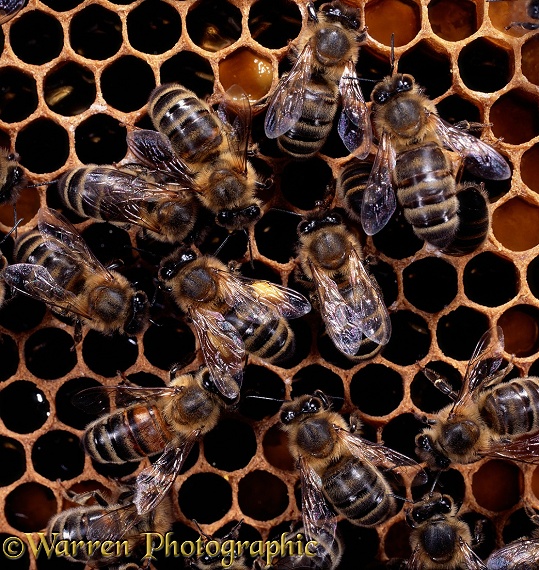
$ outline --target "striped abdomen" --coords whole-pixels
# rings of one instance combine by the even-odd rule
[[[481,416],[490,427],[501,436],[516,436],[539,430],[539,377],[527,377],[529,378],[516,379],[498,386],[485,396],[480,409]]]
[[[372,169],[372,163],[367,161],[353,160],[341,171],[338,182],[338,190],[343,201],[350,215],[357,220],[361,219],[361,209],[364,191]]]
[[[405,218],[413,227],[415,232],[420,238],[438,248],[442,248],[450,244],[453,240],[458,228],[458,201],[456,197],[456,187],[449,160],[444,150],[434,142],[404,151],[398,154],[395,169],[395,175],[397,187],[397,197],[404,210]]]
[[[308,81],[305,89],[302,115],[291,129],[284,134],[278,137],[278,146],[284,152],[298,159],[306,159],[317,153],[323,146],[330,132],[337,109],[337,97],[338,91],[336,85],[319,78]]]
[[[148,113],[156,129],[169,138],[175,151],[179,157],[189,162],[207,161],[212,159],[218,152],[219,147],[222,142],[221,126],[209,107],[191,91],[178,84],[164,84],[154,90],[150,96],[148,106]]]
[[[146,406],[133,406],[111,413],[89,424],[83,436],[83,444],[90,456],[100,463],[121,463],[140,460],[144,457],[160,452],[173,437],[165,420],[159,408],[153,404]]]
[[[361,526],[370,527],[375,526],[391,517],[395,512],[395,500],[391,494],[391,489],[379,471],[369,464],[361,462],[358,458],[349,456],[342,459],[327,469],[322,478],[324,494],[339,514],[343,515],[352,523]]]

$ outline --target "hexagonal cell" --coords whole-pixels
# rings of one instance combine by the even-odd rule
[[[435,413],[453,401],[434,385],[425,375],[423,371],[419,371],[415,376],[410,386],[410,395],[413,403],[421,410],[428,413]],[[449,383],[456,392],[462,384],[462,379],[460,373],[452,366],[442,361],[434,361],[428,363],[426,367],[433,370],[443,376]]]
[[[351,524],[348,520],[343,520],[338,523],[338,529],[345,545],[351,545],[351,547],[345,549],[340,564],[339,568],[357,568],[358,562],[358,554],[361,558],[361,562],[367,568],[371,568],[370,562],[375,560],[380,546],[380,538],[375,528],[364,528]]]
[[[529,31],[517,26],[513,25],[514,23],[521,22],[537,24],[537,21],[532,18],[528,11],[533,3],[529,0],[518,1],[520,2],[498,0],[488,2],[488,15],[494,27],[508,35],[515,37],[520,37]]]
[[[460,518],[469,526],[472,536],[477,532],[481,533],[482,539],[478,545],[473,548],[474,551],[480,559],[486,559],[496,546],[497,544],[497,532],[492,520],[486,518],[484,513],[470,511],[460,515]]]
[[[424,242],[416,236],[411,226],[405,219],[401,208],[397,206],[397,210],[388,223],[381,231],[372,237],[373,242],[377,250],[394,259],[403,259],[412,256],[423,247]]]
[[[243,514],[256,520],[265,521],[273,519],[285,511],[289,502],[286,484],[274,475],[268,472],[260,470],[254,470],[243,477],[238,484],[238,504]]]
[[[523,74],[529,81],[535,85],[539,85],[539,62],[538,58],[539,48],[539,35],[534,35],[521,46],[521,69]]]
[[[89,330],[83,340],[82,352],[84,361],[90,370],[105,377],[115,377],[118,371],[123,371],[133,365],[137,359],[138,355],[138,348],[136,339],[120,335],[106,336],[93,330]]]
[[[179,362],[183,364],[187,364],[193,360],[195,355],[195,338],[193,333],[189,327],[184,323],[176,319],[168,318],[155,320],[148,328],[145,332],[143,337],[144,353],[149,362],[154,366],[163,370],[168,370],[175,364]]]
[[[120,161],[125,155],[127,151],[126,135],[127,131],[126,127],[122,125],[114,118],[105,114],[95,114],[79,124],[75,131],[75,150],[78,157],[84,164],[110,164]]]
[[[189,9],[186,20],[187,32],[195,44],[204,49],[211,52],[216,52],[234,43],[241,35],[241,22],[242,18],[240,10],[226,0],[201,0]]]
[[[32,532],[41,530],[45,528],[49,520],[57,512],[57,502],[51,489],[35,482],[27,482],[18,486],[9,493],[5,499],[5,513],[7,522],[15,529],[25,532]]]
[[[439,116],[450,123],[453,124],[463,121],[477,122],[481,122],[481,113],[479,109],[475,104],[459,95],[453,94],[443,99],[436,105]]]
[[[320,390],[326,394],[332,399],[334,399],[333,408],[338,411],[341,408],[344,401],[344,386],[340,377],[332,371],[318,364],[313,364],[299,370],[294,376],[292,380],[292,385],[291,398],[295,398],[301,395],[308,394],[313,394],[316,390]]]
[[[15,68],[9,67],[3,67],[0,71],[0,83],[2,86],[0,93],[0,120],[10,123],[15,122],[22,121],[34,112],[37,107],[38,101],[37,86],[33,77]]]
[[[43,303],[21,294],[14,297],[4,306],[0,312],[0,325],[11,331],[16,333],[30,330],[39,325],[45,314],[46,308]]]
[[[429,98],[433,99],[443,94],[451,87],[452,81],[452,73],[450,57],[447,53],[434,51],[431,45],[424,40],[422,40],[412,48],[406,51],[399,60],[398,67],[398,72],[411,74],[415,79],[418,85],[425,89],[425,93]]]
[[[474,497],[479,505],[491,511],[497,512],[507,510],[519,502],[524,484],[522,471],[515,464],[507,461],[497,460],[492,460],[483,464],[474,474],[472,480],[472,488]],[[496,480],[496,485],[491,484]]]
[[[50,61],[59,55],[62,50],[64,42],[63,30],[59,21],[47,13],[37,10],[25,12],[14,21],[10,28],[9,41],[16,56],[22,61],[29,64],[40,65]]]
[[[21,157],[20,162],[30,171],[39,174],[53,172],[62,167],[69,156],[69,138],[65,129],[50,119],[38,119],[26,125],[18,132],[15,145],[15,149]]]
[[[261,254],[269,258],[282,263],[287,263],[291,258],[295,257],[295,249],[297,238],[297,230],[298,220],[295,216],[291,216],[282,212],[269,210],[259,221],[255,226],[255,237],[258,248]]]
[[[410,539],[411,528],[406,522],[401,520],[391,525],[388,530],[385,539],[386,541],[384,550],[387,556],[393,559],[399,559],[403,558],[408,559],[412,554],[409,541]]]
[[[521,304],[511,307],[502,314],[498,320],[498,325],[502,327],[505,339],[505,349],[509,354],[513,354],[518,357],[524,357],[529,356],[535,353],[539,350],[539,311],[536,307]]]
[[[437,328],[437,336],[438,346],[446,356],[459,360],[469,360],[480,338],[486,331],[489,327],[489,320],[487,315],[473,309],[466,307],[459,307],[456,309],[440,318]]]
[[[311,210],[315,208],[317,202],[323,199],[326,193],[328,184],[334,179],[331,170],[326,162],[318,158],[314,158],[306,161],[292,161],[286,164],[280,177],[281,185],[281,191],[286,199],[293,205],[303,210]],[[300,218],[296,219],[299,225]]]
[[[403,281],[404,295],[414,306],[421,310],[434,313],[440,311],[454,299],[458,290],[457,272],[453,265],[440,258],[434,257],[428,257],[412,263],[403,271]]]
[[[0,406],[0,417],[8,429],[17,433],[29,433],[37,430],[45,423],[50,414],[50,405],[43,392],[32,382],[24,380],[17,380],[9,385],[1,391]]]
[[[81,414],[81,409],[74,404],[72,400],[74,396],[83,390],[100,386],[101,384],[93,378],[81,377],[74,378],[64,383],[57,391],[55,400],[56,410],[56,414],[59,420],[65,424],[76,429],[83,429],[92,421],[98,418],[102,413],[96,413],[92,414],[85,409]]]
[[[396,272],[391,265],[379,260],[371,261],[369,258],[366,269],[374,277],[378,285],[382,291],[384,303],[387,308],[396,301],[398,294],[398,285]]]
[[[436,489],[451,496],[456,503],[461,503],[464,499],[466,491],[466,483],[462,474],[458,469],[452,468],[442,471],[438,471],[434,472],[427,468],[424,468],[429,480],[423,485],[416,485],[412,486],[412,498],[415,500],[421,500],[427,494],[431,492],[433,481],[437,480]]]
[[[204,98],[213,93],[214,85],[214,75],[210,64],[206,59],[195,53],[187,51],[181,51],[165,61],[160,68],[160,80],[161,84],[174,82],[179,83],[191,90],[200,98]]]
[[[494,235],[499,242],[505,247],[513,251],[523,251],[535,247],[539,242],[539,208],[532,204],[521,198],[514,198],[499,206],[494,212],[492,218],[492,227]]]
[[[497,99],[491,108],[489,116],[492,127],[492,131],[495,137],[503,139],[504,143],[517,144],[521,144],[526,142],[535,137],[539,134],[539,113],[536,98],[518,88],[505,93]]]
[[[183,483],[178,494],[178,499],[180,508],[184,516],[188,519],[194,519],[203,524],[214,522],[222,518],[230,509],[232,505],[232,490],[228,481],[219,475],[212,473],[196,473],[187,478]],[[208,501],[200,501],[200,489],[211,489],[212,500]]]
[[[151,92],[155,86],[155,78],[151,67],[143,60],[134,56],[127,55],[114,60],[103,72],[101,78],[101,86],[103,97],[109,105],[123,112],[130,112],[141,108],[145,106]]]
[[[89,59],[100,60],[106,59],[114,55],[120,48],[122,44],[122,25],[120,17],[116,13],[94,4],[88,6],[74,14],[70,22],[69,37],[70,44],[74,51],[81,56]]]
[[[360,369],[352,378],[350,384],[350,397],[352,402],[360,411],[373,416],[383,416],[389,414],[398,407],[404,395],[403,380],[399,373],[392,369],[381,364],[367,364],[364,368]],[[379,397],[381,393],[385,396],[383,398]]]
[[[6,333],[0,333],[0,360],[2,363],[2,367],[0,370],[0,381],[4,381],[11,377],[17,370],[19,362],[19,353],[17,345],[14,339]]]
[[[382,439],[384,445],[401,453],[411,458],[415,456],[415,437],[422,431],[425,426],[413,413],[403,413],[392,419],[385,425],[382,431]]]
[[[296,4],[289,0],[259,0],[250,6],[248,24],[251,37],[261,45],[271,49],[278,49],[285,46],[299,34],[301,27],[301,14]]]
[[[46,327],[48,328],[42,328],[31,335],[25,343],[24,348],[25,361],[29,371],[39,378],[50,380],[59,378],[65,375],[73,369],[77,362],[77,357],[74,349],[74,341],[72,336],[62,329]],[[50,357],[51,354],[56,354],[55,358]]]
[[[242,393],[245,396],[241,398],[239,410],[242,415],[255,420],[260,420],[265,417],[274,415],[279,411],[283,401],[285,393],[285,386],[278,374],[262,366],[257,366],[249,363],[244,370],[244,375],[242,387]]]
[[[92,71],[73,62],[64,62],[49,72],[44,80],[43,86],[45,102],[51,110],[62,115],[69,116],[80,114],[91,106],[95,99],[96,93],[95,79]]]
[[[373,38],[381,43],[389,46],[391,43],[391,37],[394,33],[394,45],[398,47],[406,44],[414,39],[421,29],[421,15],[419,6],[416,2],[409,0],[370,0],[365,7],[365,24],[368,29],[368,34]]]
[[[251,102],[257,101],[266,95],[270,90],[273,77],[273,67],[270,60],[254,51],[248,48],[240,48],[230,54],[219,62],[219,80],[225,91],[235,84],[241,85]]]
[[[40,201],[40,193],[38,189],[27,187],[21,193],[16,203],[17,214],[18,218],[22,218],[26,221],[32,220],[41,206]],[[4,223],[7,227],[13,224],[13,204],[2,204],[0,207],[0,222]]]
[[[8,486],[16,481],[23,475],[26,470],[26,460],[24,448],[20,442],[12,438],[2,435],[0,438],[0,461],[2,462],[3,468],[0,474],[0,487]]]
[[[54,10],[58,12],[68,11],[72,9],[81,4],[83,0],[42,0],[42,3]]]
[[[125,230],[113,225],[109,223],[92,223],[81,232],[82,237],[88,246],[94,253],[99,261],[106,266],[121,259],[121,265],[128,265],[132,260],[132,251],[129,235]]]
[[[31,458],[35,471],[52,481],[71,479],[82,473],[84,466],[85,454],[80,444],[79,438],[67,431],[63,430],[52,430],[44,434],[37,439],[32,448]]]
[[[522,538],[523,537],[532,535],[533,531],[537,529],[537,526],[530,517],[530,512],[525,509],[518,509],[511,514],[505,523],[502,534],[504,543],[508,543]]]
[[[513,51],[508,47],[500,45],[487,38],[478,38],[465,46],[460,52],[458,59],[458,65],[461,79],[467,87],[475,91],[490,93],[501,89],[507,85],[513,76],[514,70]]]
[[[279,469],[291,471],[295,468],[295,462],[289,450],[288,442],[288,438],[284,431],[281,429],[280,424],[276,424],[266,431],[262,443],[264,455],[266,459],[270,464]]]
[[[180,15],[173,6],[160,0],[147,0],[129,12],[126,23],[129,42],[133,48],[144,53],[153,54],[160,54],[171,49],[177,42],[181,36],[182,26]]]
[[[471,300],[484,306],[493,307],[506,303],[518,294],[519,284],[519,274],[514,264],[509,260],[491,252],[485,252],[477,255],[466,264],[463,276],[464,290],[467,297]]]
[[[384,349],[383,355],[387,359],[395,364],[408,365],[412,364],[425,357],[429,352],[431,340],[428,326],[425,320],[420,316],[410,311],[402,310],[391,314],[392,332],[390,340]]]
[[[219,420],[219,424],[204,437],[204,455],[208,463],[217,469],[228,471],[234,471],[245,467],[255,455],[257,448],[256,438],[251,426],[244,422],[231,418],[224,418]],[[241,442],[241,445],[230,445],[230,442]]]
[[[523,154],[521,160],[520,172],[523,182],[532,190],[537,193],[539,193],[539,173],[537,167],[539,159],[539,145],[534,145]]]
[[[468,0],[434,0],[428,4],[428,14],[432,29],[434,33],[443,39],[449,41],[460,41],[474,34],[479,28],[479,23],[476,4]]]

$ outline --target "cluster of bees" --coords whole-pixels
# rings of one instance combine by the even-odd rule
[[[110,499],[93,492],[73,497],[81,506],[61,512],[49,522],[48,532],[69,540],[128,540],[136,547],[145,532],[167,533],[172,522],[170,489],[194,443],[216,426],[223,411],[234,409],[239,402],[246,354],[278,365],[295,352],[294,333],[287,321],[317,310],[335,347],[350,359],[365,360],[379,352],[391,337],[391,322],[378,285],[366,269],[359,239],[340,213],[323,205],[298,223],[297,278],[311,294],[310,301],[292,289],[266,281],[244,278],[213,255],[200,253],[195,223],[201,211],[212,214],[215,224],[231,232],[249,230],[262,216],[263,204],[256,194],[272,183],[260,177],[249,160],[251,110],[247,95],[235,85],[219,100],[217,112],[182,85],[165,84],[152,91],[147,112],[156,130],[132,129],[127,144],[135,160],[119,165],[89,165],[66,172],[56,183],[63,206],[82,217],[137,227],[149,238],[179,246],[159,263],[157,279],[195,328],[205,366],[192,374],[173,368],[166,388],[142,388],[125,381],[114,387],[89,388],[75,397],[82,409],[104,412],[112,396],[117,405],[88,426],[82,439],[85,450],[96,462],[121,464],[160,454],[159,458]],[[341,139],[354,157],[340,175],[336,196],[352,222],[370,236],[382,230],[398,207],[417,236],[443,255],[464,255],[483,244],[490,227],[488,197],[482,184],[457,182],[456,162],[480,179],[503,180],[512,176],[508,163],[494,148],[466,131],[471,125],[452,126],[441,119],[412,76],[394,71],[375,86],[367,109],[355,70],[362,31],[357,9],[338,0],[320,6],[308,5],[310,21],[291,48],[292,65],[269,98],[264,129],[283,153],[299,160],[314,156],[324,144],[336,119]],[[278,568],[338,568],[344,546],[337,531],[337,515],[362,527],[375,527],[399,510],[395,489],[404,474],[415,484],[428,484],[427,471],[409,457],[363,438],[359,418],[353,413],[348,420],[333,410],[330,397],[319,391],[282,403],[280,420],[301,477],[302,519],[296,531],[317,542],[316,556],[284,556],[272,563]],[[416,437],[416,453],[431,474],[489,456],[539,464],[539,377],[504,380],[511,366],[502,367],[504,347],[501,328],[486,330],[474,351],[458,394],[436,371],[425,369],[425,376],[453,401]],[[54,209],[40,209],[37,228],[15,237],[14,264],[3,263],[2,303],[8,287],[46,303],[56,313],[70,318],[75,323],[75,342],[80,342],[84,326],[105,334],[137,335],[147,325],[152,303],[122,275],[100,263],[72,224]],[[455,500],[437,490],[438,477],[434,475],[430,492],[407,508],[406,520],[411,528],[411,559],[397,563],[408,569],[521,569],[534,567],[539,556],[539,536],[505,545],[484,562],[472,550],[481,537],[460,520]],[[27,183],[16,157],[5,152],[0,157],[0,200],[13,204]],[[81,549],[73,559],[99,567],[112,564]],[[220,567],[222,557],[189,560],[194,568]],[[118,559],[111,562],[123,570],[140,567],[137,562]],[[373,141],[373,128],[379,145],[373,163],[367,160]],[[25,3],[5,2],[8,17]],[[252,568],[253,562],[239,558],[234,568]],[[535,4],[530,4],[529,16],[536,19]],[[519,23],[533,30],[538,24]]]

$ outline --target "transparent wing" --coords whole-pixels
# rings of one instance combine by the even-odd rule
[[[160,172],[165,172],[180,184],[184,184],[191,188],[194,188],[194,178],[193,174],[185,163],[175,154],[169,139],[164,135],[156,131],[141,129],[137,129],[127,133],[127,144],[132,153],[144,164]]]
[[[357,353],[361,345],[363,335],[356,323],[361,319],[349,302],[343,298],[336,283],[324,272],[319,270],[311,264],[311,270],[318,298],[321,316],[326,326],[327,333],[337,348],[345,354],[353,356]]]
[[[539,432],[529,435],[527,434],[510,442],[501,441],[492,443],[488,449],[480,451],[482,456],[493,458],[499,458],[513,460],[525,463],[539,465]]]
[[[457,401],[454,405],[451,413],[457,413],[460,408],[466,406],[478,393],[481,387],[487,383],[498,369],[503,359],[504,341],[503,330],[498,325],[490,329],[483,334],[475,348],[467,367],[462,386]]]
[[[503,547],[492,553],[486,562],[486,567],[490,570],[505,570],[509,568],[534,568],[539,558],[539,539],[531,539],[527,540],[519,540]]]
[[[363,460],[371,463],[378,468],[391,471],[400,474],[410,468],[417,472],[414,477],[414,485],[426,484],[428,478],[427,474],[416,461],[400,453],[380,444],[373,443],[363,438],[359,435],[340,428],[336,428],[339,436],[348,448],[352,454],[359,457]]]
[[[237,331],[220,313],[202,309],[198,309],[190,311],[190,313],[206,364],[219,392],[227,398],[234,400],[238,397],[243,375],[243,361],[245,354],[244,343]]]
[[[134,504],[130,504],[113,509],[96,518],[88,520],[88,524],[86,536],[87,540],[96,540],[103,541],[107,540],[114,541],[121,540],[142,518],[135,508]]]
[[[269,102],[264,125],[265,133],[268,138],[277,138],[291,129],[301,117],[304,101],[305,87],[311,76],[313,53],[311,45],[307,43],[289,73],[281,78]]]
[[[374,280],[367,272],[360,257],[356,251],[352,249],[349,255],[350,282],[352,287],[353,301],[353,308],[359,317],[358,326],[364,335],[373,341],[379,344],[384,345],[388,343],[391,333],[391,322],[390,317],[377,284]]]
[[[316,536],[323,531],[328,533],[334,537],[337,524],[335,515],[330,508],[322,492],[320,477],[316,473],[307,463],[302,456],[299,461],[302,501],[302,516],[305,533],[307,540],[316,540]]]
[[[396,197],[392,182],[392,174],[395,163],[395,157],[393,149],[390,143],[388,133],[384,132],[381,137],[380,142],[373,166],[363,194],[361,210],[361,220],[363,229],[367,235],[373,235],[380,231],[389,221],[396,208]]]
[[[462,553],[465,564],[465,570],[487,570],[487,566],[483,562],[475,553],[467,543],[459,536],[459,547]]]
[[[41,208],[38,213],[38,228],[47,246],[50,250],[59,252],[77,263],[82,263],[88,266],[97,273],[103,273],[107,279],[114,280],[112,275],[101,263],[89,248],[84,240],[74,226],[63,216],[58,212],[49,208]]]
[[[185,437],[177,447],[174,443],[168,443],[162,454],[154,464],[140,472],[137,477],[133,502],[139,515],[142,515],[155,509],[164,498],[168,492],[193,446],[200,434],[200,430],[194,430]]]
[[[5,23],[12,19],[24,6],[27,0],[3,0],[1,5],[0,12],[0,25]]]
[[[465,159],[465,167],[473,174],[479,177],[492,180],[504,180],[511,177],[511,170],[505,158],[492,147],[486,143],[468,133],[449,124],[435,114],[431,114],[428,119],[433,121],[435,126],[436,131],[445,146],[456,152]]]
[[[407,570],[423,570],[423,566],[421,562],[420,545],[419,547],[419,543],[414,550],[412,554],[407,563]]]
[[[229,148],[235,161],[235,169],[241,173],[246,173],[247,169],[247,154],[249,141],[251,130],[251,124],[252,116],[250,103],[247,95],[243,89],[238,85],[233,85],[226,91],[226,96],[219,105],[217,112],[222,124],[224,125]]]
[[[156,399],[174,397],[182,392],[182,387],[139,387],[119,385],[117,386],[98,386],[85,389],[73,396],[72,402],[76,407],[89,413],[100,413],[109,409],[111,398],[113,398],[117,407],[126,407],[134,404],[141,403],[147,404],[155,401]]]
[[[369,112],[362,94],[359,82],[353,62],[349,61],[345,67],[344,71],[339,84],[339,91],[341,95],[342,112],[339,119],[338,128],[338,132],[347,149],[357,157],[362,159],[368,156],[372,142],[372,130],[370,121]]]
[[[54,308],[64,311],[68,311],[74,314],[90,319],[90,316],[81,305],[77,297],[71,292],[58,285],[47,269],[42,266],[30,264],[22,263],[8,266],[3,272],[3,277],[7,284],[16,290],[26,295],[43,302]]]

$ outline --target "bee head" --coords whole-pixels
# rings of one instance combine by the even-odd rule
[[[421,460],[427,462],[432,469],[447,469],[450,464],[450,459],[440,452],[435,445],[431,436],[423,433],[416,436],[415,445],[416,443],[416,453]]]
[[[197,254],[191,249],[180,247],[171,255],[161,262],[158,274],[159,279],[164,282],[171,280],[177,275],[180,269],[197,258]]]
[[[219,211],[216,217],[216,223],[221,226],[231,231],[242,229],[247,226],[256,222],[261,217],[261,211],[259,206],[255,204],[252,204],[244,208],[236,209],[228,209]]]
[[[325,396],[321,397],[318,392],[316,396],[306,395],[297,398],[291,402],[289,402],[282,405],[280,419],[283,424],[287,425],[291,423],[302,416],[307,415],[315,414],[322,410],[329,409],[329,402]]]
[[[141,331],[145,323],[148,311],[148,300],[145,292],[137,291],[131,300],[131,305],[128,314],[127,322],[124,328],[126,334],[131,335],[135,335]]]
[[[451,513],[454,503],[451,497],[447,495],[443,495],[439,493],[432,493],[422,500],[415,504],[407,514],[407,521],[413,528],[437,515],[445,515]]]
[[[359,30],[361,23],[358,10],[355,8],[346,6],[344,3],[338,1],[334,1],[325,4],[320,8],[320,12],[330,21],[336,21],[348,29],[355,30]]]
[[[397,74],[391,76],[382,81],[375,86],[372,92],[371,98],[373,102],[382,105],[388,102],[394,96],[401,93],[412,91],[415,86],[414,78],[410,75],[406,74]]]
[[[298,235],[306,235],[314,232],[324,227],[333,226],[337,226],[342,224],[342,217],[336,212],[328,212],[322,217],[306,218],[300,222],[297,229]]]
[[[236,398],[232,399],[228,398],[224,395],[221,392],[217,387],[213,378],[210,374],[208,369],[206,368],[203,372],[201,379],[201,384],[203,389],[212,394],[219,396],[223,401],[227,405],[235,405],[239,400],[239,392]]]
[[[535,19],[539,19],[539,0],[532,0],[528,3],[527,8],[527,13],[529,17]]]

